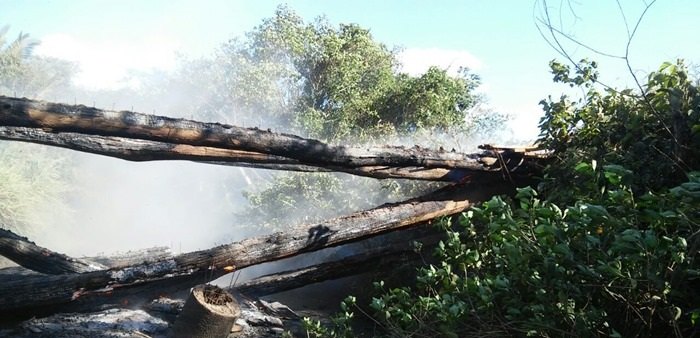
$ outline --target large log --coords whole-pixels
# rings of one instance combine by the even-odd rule
[[[107,267],[98,263],[82,259],[74,258],[50,250],[36,245],[25,237],[19,236],[8,230],[0,228],[0,255],[6,257],[19,265],[34,271],[49,274],[55,274],[78,273],[101,270]]]
[[[313,139],[304,138],[294,135],[261,130],[257,128],[246,128],[216,123],[207,123],[190,120],[143,114],[129,111],[110,111],[78,105],[69,105],[0,96],[0,126],[9,126],[43,128],[55,132],[74,132],[86,134],[123,137],[197,146],[203,146],[226,149],[247,151],[279,156],[297,160],[302,164],[318,166],[333,166],[351,168],[374,166],[439,168],[458,168],[481,171],[488,170],[499,170],[502,166],[482,163],[479,156],[442,150],[433,150],[416,147],[412,148],[396,147],[375,147],[369,148],[332,145]]]
[[[415,251],[412,244],[413,240],[417,240],[427,248],[444,239],[444,235],[434,231],[403,231],[402,234],[408,233],[408,238],[402,239],[395,236],[388,239],[384,238],[380,245],[369,248],[360,249],[351,255],[301,268],[273,273],[258,277],[239,284],[234,285],[229,288],[250,297],[261,297],[306,286],[312,284],[370,272],[385,271],[394,271],[400,264],[420,259],[421,255]]]
[[[74,258],[37,245],[27,238],[16,234],[9,230],[0,228],[0,255],[5,257],[22,267],[42,274],[56,274],[79,273],[102,270],[109,268],[117,268],[147,263],[151,263],[173,257],[168,247],[157,247],[106,256]]]
[[[129,294],[140,288],[148,288],[149,284],[173,278],[188,279],[192,277],[211,279],[217,278],[226,273],[225,267],[241,268],[363,239],[368,237],[422,223],[440,217],[458,213],[470,206],[473,201],[480,201],[493,195],[508,192],[512,189],[511,183],[485,182],[476,187],[453,186],[422,197],[395,204],[390,204],[312,225],[302,225],[294,227],[288,231],[275,233],[267,236],[255,237],[205,250],[182,254],[163,260],[120,268],[75,274],[49,276],[45,275],[24,276],[5,283],[0,290],[0,314],[35,314],[44,311],[55,311],[80,301],[99,303],[100,298]]]
[[[356,175],[381,179],[390,178],[400,178],[422,180],[457,182],[469,174],[473,174],[473,170],[461,169],[405,167],[369,166],[351,168],[336,166],[321,167],[302,164],[297,160],[284,157],[253,152],[182,144],[175,144],[148,140],[119,137],[84,134],[69,132],[51,132],[38,128],[0,126],[0,139],[36,143],[118,158],[130,161],[185,160],[211,164],[236,166],[266,169],[305,172],[323,172],[338,171]],[[495,161],[494,155],[489,153],[473,155],[481,157],[481,162],[488,163]]]

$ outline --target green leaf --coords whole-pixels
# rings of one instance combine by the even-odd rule
[[[693,310],[690,315],[691,324],[694,326],[698,325],[700,317],[700,310],[696,309],[697,310]]]
[[[590,164],[583,162],[579,162],[574,168],[575,171],[579,173],[585,173],[587,174],[593,172],[594,168]]]

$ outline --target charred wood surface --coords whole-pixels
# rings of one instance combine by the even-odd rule
[[[103,265],[108,268],[116,268],[148,263],[152,263],[170,258],[172,258],[173,255],[168,247],[153,247],[147,249],[135,250],[122,253],[118,253],[107,256],[89,257],[83,257],[81,258],[91,262],[95,262]]]
[[[31,314],[58,310],[73,303],[82,302],[99,304],[107,299],[114,299],[121,294],[131,294],[158,282],[166,283],[173,277],[190,282],[193,278],[201,280],[202,276],[209,280],[217,278],[226,273],[225,267],[241,268],[363,239],[368,237],[422,223],[437,218],[458,213],[470,206],[472,202],[482,200],[493,195],[507,192],[512,189],[512,184],[491,182],[488,186],[451,186],[434,193],[400,203],[390,204],[312,225],[302,225],[285,232],[280,232],[265,236],[255,237],[205,250],[182,254],[153,262],[125,267],[76,274],[58,275],[32,275],[5,282],[0,291],[0,314]]]
[[[73,258],[63,254],[52,251],[46,248],[41,247],[30,241],[25,237],[20,236],[8,230],[0,228],[0,254],[21,266],[34,271],[47,274],[55,274],[78,273],[101,270],[107,268],[100,264],[83,259]]]
[[[93,135],[68,132],[49,132],[39,128],[15,127],[0,127],[0,139],[28,142],[59,147],[132,161],[185,160],[211,164],[236,166],[265,169],[306,172],[324,172],[337,171],[356,175],[381,179],[390,178],[399,178],[438,181],[457,181],[469,174],[473,170],[461,169],[409,167],[370,166],[347,168],[349,167],[331,166],[321,167],[303,164],[299,161],[290,158],[253,152],[182,144],[176,144],[154,141],[121,137]],[[486,162],[490,161],[491,157],[486,156],[481,160]]]
[[[313,265],[303,268],[279,272],[258,277],[232,287],[230,288],[251,297],[261,297],[306,286],[312,284],[335,279],[372,272],[393,270],[400,264],[417,260],[421,257],[412,247],[412,241],[407,240],[401,241],[396,240],[392,242],[384,243],[380,246],[364,250],[354,254],[334,260]],[[428,246],[433,245],[445,236],[439,235],[433,235],[419,239],[422,244]]]
[[[256,128],[246,128],[216,123],[209,123],[151,115],[127,111],[110,111],[78,105],[69,105],[0,96],[0,126],[8,126],[41,128],[55,132],[73,132],[85,134],[122,137],[196,146],[202,146],[259,153],[285,157],[296,160],[302,164],[318,166],[335,166],[347,168],[374,166],[439,168],[457,168],[481,171],[502,169],[497,165],[484,163],[478,155],[415,147],[411,148],[399,147],[351,147],[327,144],[320,141],[282,133],[276,133]]]

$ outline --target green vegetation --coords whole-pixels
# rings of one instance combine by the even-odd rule
[[[480,131],[493,129],[506,119],[504,115],[488,111],[473,112],[482,98],[474,92],[479,83],[479,77],[462,68],[457,76],[450,76],[445,69],[431,68],[422,75],[415,77],[398,71],[399,62],[395,53],[373,39],[369,31],[354,24],[332,27],[324,18],[306,24],[297,14],[285,7],[279,7],[274,17],[265,20],[242,40],[233,40],[225,45],[217,63],[224,65],[230,81],[218,90],[242,115],[263,113],[266,125],[275,120],[284,125],[292,125],[294,132],[331,142],[379,142],[400,137],[420,138],[431,133],[468,135]],[[375,181],[346,175],[306,174],[284,174],[263,189],[246,195],[251,204],[244,216],[252,224],[293,225],[299,222],[309,222],[358,210],[426,191],[436,184],[396,182],[379,183]]]
[[[311,337],[355,337],[352,326],[358,308],[369,313],[386,337],[547,336],[687,336],[700,331],[700,264],[697,259],[700,246],[700,105],[697,80],[690,77],[683,63],[665,63],[636,89],[598,90],[596,63],[584,60],[574,68],[552,61],[554,80],[583,90],[584,98],[574,101],[568,97],[542,100],[541,145],[553,151],[554,157],[537,187],[520,188],[514,198],[497,197],[439,225],[447,237],[434,252],[437,262],[420,268],[413,284],[393,289],[377,281],[378,294],[368,306],[360,306],[349,296],[332,328],[307,321]],[[494,113],[473,114],[481,99],[474,93],[480,78],[464,69],[456,77],[436,67],[417,77],[399,72],[396,52],[375,41],[368,30],[356,25],[333,26],[321,18],[309,24],[284,6],[243,38],[226,42],[214,58],[183,62],[178,73],[164,81],[173,83],[149,95],[167,97],[169,89],[207,88],[208,97],[183,96],[200,118],[287,129],[331,142],[380,142],[391,137],[417,137],[426,133],[469,134],[494,127],[505,118]],[[281,175],[269,186],[246,195],[252,206],[245,214],[252,223],[275,225],[309,222],[427,190],[430,186],[389,181],[381,186],[370,180],[325,174]],[[39,223],[31,209],[61,200],[66,188],[66,164],[63,158],[47,156],[42,151],[21,152],[22,145],[0,144],[0,224],[14,230],[25,230],[28,225]],[[24,34],[10,43],[4,39],[6,30],[0,30],[0,93],[40,97],[69,83],[72,65],[30,55],[33,42]],[[342,204],[333,197],[343,195]]]
[[[32,56],[32,49],[37,45],[38,41],[31,39],[27,33],[20,33],[16,39],[9,41],[6,36],[10,26],[0,27],[0,94],[16,96],[24,96],[34,98],[40,98],[52,96],[59,90],[64,90],[70,86],[71,75],[76,71],[74,65],[68,62],[52,58]]]
[[[547,169],[538,192],[533,188],[520,189],[513,200],[496,197],[453,220],[444,220],[441,225],[447,237],[434,252],[438,263],[420,268],[414,286],[385,289],[382,282],[377,283],[381,293],[368,305],[386,337],[543,336],[547,337],[578,336],[689,336],[700,328],[700,263],[697,258],[700,247],[700,170],[698,166],[700,139],[700,96],[697,84],[691,81],[683,64],[663,64],[660,70],[651,74],[640,94],[630,90],[600,92],[594,89],[595,63],[583,61],[572,78],[568,67],[555,62],[551,64],[555,80],[588,89],[587,97],[574,104],[566,96],[557,101],[542,101],[545,112],[541,125],[541,143],[555,151],[555,160]],[[306,323],[312,337],[353,337],[351,324],[357,305],[350,296],[330,329],[313,322]]]
[[[265,20],[242,40],[233,40],[225,44],[217,60],[227,79],[217,90],[228,102],[227,106],[243,115],[256,115],[263,114],[265,121],[277,120],[283,125],[294,125],[296,132],[330,141],[370,140],[426,130],[450,130],[465,126],[465,115],[480,101],[474,91],[480,79],[464,68],[457,77],[449,76],[445,70],[433,68],[420,77],[412,77],[397,71],[399,64],[395,53],[373,39],[369,31],[354,24],[333,26],[321,17],[313,23],[305,23],[297,14],[285,7],[279,7],[274,17]]]
[[[69,208],[65,200],[64,194],[70,190],[67,176],[70,172],[66,158],[56,155],[51,150],[44,146],[20,144],[9,144],[1,143],[0,151],[0,226],[24,235],[29,235],[44,228],[52,225],[46,214],[36,209],[48,205],[55,209],[52,213],[56,219],[58,213],[65,213]]]
[[[350,176],[343,176],[331,173],[284,174],[277,176],[273,182],[256,192],[243,192],[250,204],[246,211],[241,215],[249,224],[257,226],[267,226],[282,228],[299,224],[307,224],[365,209],[371,208],[389,201],[395,201],[410,196],[417,195],[429,189],[438,187],[441,183],[431,183],[413,184],[391,180],[379,182],[375,179]]]
[[[63,194],[68,190],[67,177],[70,172],[67,168],[67,159],[41,146],[4,142],[0,140],[0,226],[27,235],[44,227],[50,226],[48,219],[35,209],[43,206],[52,205],[56,209],[53,213],[61,213],[69,209],[65,202]],[[26,34],[19,34],[18,38],[10,42],[6,38],[8,27],[0,29],[0,94],[9,95],[24,95],[35,97],[51,91],[70,81],[71,66],[67,63],[45,58],[38,58],[31,55],[32,48],[37,44]]]
[[[662,191],[685,180],[687,172],[700,168],[700,114],[698,110],[700,103],[697,84],[690,79],[683,62],[676,64],[664,63],[657,72],[650,74],[642,92],[630,90],[600,92],[590,89],[582,102],[573,103],[565,96],[556,101],[548,100],[541,101],[546,114],[541,124],[542,146],[555,151],[557,162],[549,169],[549,174],[557,178],[555,194],[570,193],[580,199],[594,190],[585,184],[589,179],[580,180],[575,169],[582,161],[589,162],[594,160],[602,164],[618,164],[634,172],[631,184],[635,192],[640,194],[649,191]],[[584,88],[590,88],[597,77],[594,62],[583,61],[574,75],[570,74],[569,67],[555,62],[551,64],[555,80]],[[550,188],[545,177],[545,190]],[[570,200],[564,196],[556,197]]]

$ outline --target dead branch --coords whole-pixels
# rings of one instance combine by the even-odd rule
[[[479,156],[441,150],[433,150],[416,147],[410,148],[385,146],[368,148],[331,145],[317,140],[304,138],[294,135],[261,130],[257,128],[246,128],[216,123],[209,123],[144,114],[127,111],[109,111],[78,105],[69,105],[0,96],[0,126],[7,126],[41,128],[55,132],[72,132],[84,134],[131,138],[194,146],[201,146],[260,153],[283,157],[296,160],[301,164],[325,167],[330,166],[349,168],[373,166],[441,168],[459,168],[479,171],[490,170],[498,170],[498,167],[490,168],[482,163]]]

